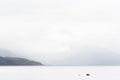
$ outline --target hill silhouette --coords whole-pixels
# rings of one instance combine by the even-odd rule
[[[40,65],[38,66],[42,65],[42,63],[30,60],[23,58],[9,57],[0,57],[0,66],[19,66],[17,65],[22,66],[27,65],[25,66],[30,65]]]

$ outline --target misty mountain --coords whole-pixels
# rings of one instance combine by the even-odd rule
[[[23,58],[9,57],[0,57],[0,66],[6,66],[4,65],[8,66],[6,65],[10,66],[8,65],[14,66],[21,65],[19,66],[26,65],[42,65],[42,63],[30,60]]]
[[[17,56],[17,55],[10,51],[5,49],[0,49],[0,56],[7,57],[8,56],[9,57],[13,57]]]
[[[8,50],[2,49],[0,49],[0,65],[42,65],[42,63],[30,60],[23,58],[18,58],[19,55],[16,54]],[[21,56],[20,55],[20,57],[21,57]]]
[[[110,50],[103,48],[95,46],[85,46],[83,47],[79,47],[74,49],[71,53],[74,53],[68,57],[65,58],[61,60],[57,61],[54,63],[55,65],[66,66],[99,66],[100,64],[100,66],[117,65],[115,66],[120,65],[120,55],[115,53]]]

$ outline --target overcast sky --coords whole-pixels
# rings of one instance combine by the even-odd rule
[[[0,0],[0,48],[11,50],[16,53],[19,54],[30,57],[36,60],[40,60],[44,63],[52,63],[53,61],[61,59],[66,57],[72,54],[71,51],[74,51],[75,46],[91,45],[100,46],[98,47],[106,48],[112,51],[116,54],[120,54],[120,19],[120,0]]]

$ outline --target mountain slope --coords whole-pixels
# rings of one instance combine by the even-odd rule
[[[13,66],[11,65],[16,66],[14,65],[18,66],[16,65],[20,66],[19,65],[21,66],[24,65],[28,66],[26,65],[37,65],[42,66],[42,63],[34,61],[33,61],[23,58],[9,57],[0,57],[0,66],[6,66],[4,65],[9,66],[9,65]]]
[[[107,66],[112,65],[110,66],[115,65],[120,65],[120,55],[115,53],[110,50],[103,48],[95,46],[87,46],[83,47],[80,47],[79,49],[79,47],[71,52],[72,53],[70,56],[63,59],[55,62],[54,64],[56,65],[63,66]]]

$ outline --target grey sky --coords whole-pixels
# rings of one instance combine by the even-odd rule
[[[23,55],[28,56],[36,60],[40,60],[44,62],[45,63],[52,63],[53,61],[61,59],[66,57],[70,55],[73,48],[73,47],[85,45],[94,45],[111,50],[116,54],[120,54],[119,47],[120,49],[120,27],[119,29],[120,23],[119,24],[120,18],[120,5],[119,7],[120,1],[118,0],[0,0],[0,48],[3,48],[11,50],[19,54]]]

